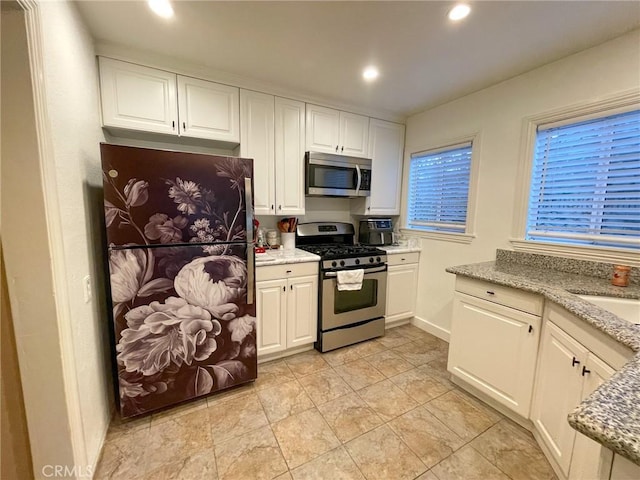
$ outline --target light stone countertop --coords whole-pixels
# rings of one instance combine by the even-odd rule
[[[297,248],[292,251],[282,250],[267,250],[264,254],[255,254],[255,261],[256,267],[272,265],[277,265],[312,262],[320,262],[320,256],[319,256]]]
[[[388,246],[382,246],[376,247],[387,252],[387,254],[403,254],[417,252],[421,252],[421,247],[397,246],[386,245]]]
[[[593,304],[575,295],[591,295],[638,299],[640,295],[640,286],[616,287],[611,285],[608,279],[592,277],[524,264],[501,261],[493,261],[446,268],[447,272],[494,283],[542,295],[634,351],[636,356],[597,389],[570,413],[568,420],[573,428],[619,454],[640,465],[640,328]]]

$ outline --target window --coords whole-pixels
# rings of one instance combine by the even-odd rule
[[[539,125],[537,131],[530,189],[526,233],[526,240],[617,248],[640,248],[640,109],[598,118],[570,123],[566,121],[553,124]]]
[[[407,227],[412,229],[450,233],[466,233],[471,171],[472,145],[470,141],[444,148],[412,154],[410,163],[408,191],[408,206]]]

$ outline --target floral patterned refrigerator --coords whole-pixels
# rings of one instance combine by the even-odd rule
[[[120,408],[123,417],[132,417],[244,383],[256,379],[255,286],[253,240],[252,160],[238,158],[186,153],[101,144],[104,188],[105,221],[108,244],[109,280]]]

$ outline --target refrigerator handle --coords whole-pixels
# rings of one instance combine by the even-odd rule
[[[245,177],[245,200],[246,222],[247,259],[247,271],[248,275],[247,282],[247,304],[254,304],[255,269],[255,254],[253,244],[253,204],[252,181],[251,177]]]

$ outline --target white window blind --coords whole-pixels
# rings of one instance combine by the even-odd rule
[[[436,150],[412,154],[410,166],[408,196],[408,228],[464,233],[466,228],[467,211],[471,165],[472,144],[468,142]]]
[[[534,157],[527,223],[527,239],[533,240],[624,248],[640,248],[640,110],[623,113],[562,126],[538,127]]]

